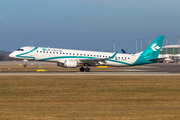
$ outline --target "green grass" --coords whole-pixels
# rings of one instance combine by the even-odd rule
[[[17,119],[22,119],[20,120],[28,119],[57,120],[55,119],[76,120],[81,119],[85,120],[94,119],[106,120],[111,119],[115,120],[118,119],[123,119],[127,120],[131,119],[136,120],[151,120],[153,119],[158,120],[171,119],[173,120],[180,119],[180,80],[179,76],[133,76],[0,76],[0,120]]]

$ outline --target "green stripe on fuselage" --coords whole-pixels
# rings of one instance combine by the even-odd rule
[[[37,61],[43,61],[56,59],[71,58],[85,58],[94,59],[96,57],[92,57],[80,56],[59,56],[57,57],[52,57],[39,60]]]
[[[24,55],[28,54],[36,50],[37,49],[39,48],[37,47],[35,47],[35,48],[27,52],[17,55],[15,56],[17,57],[28,58],[32,58],[32,60],[35,60],[35,57],[27,56],[21,56]]]

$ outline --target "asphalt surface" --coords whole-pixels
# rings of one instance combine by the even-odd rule
[[[33,75],[37,76],[35,75],[40,76],[45,76],[49,75],[56,76],[54,75],[59,76],[102,76],[100,75],[105,76],[163,76],[161,75],[166,76],[180,76],[180,73],[175,73],[159,72],[87,72],[89,73],[85,72],[87,73],[83,72],[85,73],[75,72],[62,72],[64,73],[60,72],[62,73],[58,72],[45,72],[47,73],[40,72],[42,73],[38,72],[2,72],[4,73],[0,73],[0,75],[23,75],[27,76],[28,75],[33,76],[31,75],[35,76]]]
[[[4,72],[2,71],[1,70],[0,75],[178,75],[179,77],[180,73],[180,64],[178,63],[154,63],[156,64],[142,65],[140,66],[124,67],[105,68],[101,69],[96,67],[92,67],[91,70],[91,72],[77,72],[79,68],[75,68],[71,69],[67,68],[62,68],[61,71],[47,72],[27,72],[23,71],[19,72],[15,71],[13,72],[8,71]],[[21,61],[10,61],[2,62],[1,60],[0,64],[0,68],[3,66],[7,65],[10,66],[14,65],[23,64],[23,62]],[[30,62],[27,64],[36,66],[36,65],[56,66],[56,63],[42,62]],[[51,70],[46,70],[49,71]]]

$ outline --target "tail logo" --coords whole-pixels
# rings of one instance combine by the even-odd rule
[[[151,47],[151,49],[154,51],[156,51],[161,48],[156,44],[153,44]]]

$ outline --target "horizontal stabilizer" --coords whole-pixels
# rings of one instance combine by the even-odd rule
[[[156,59],[146,59],[149,61],[154,61],[161,60],[165,60],[167,58],[158,58]]]

